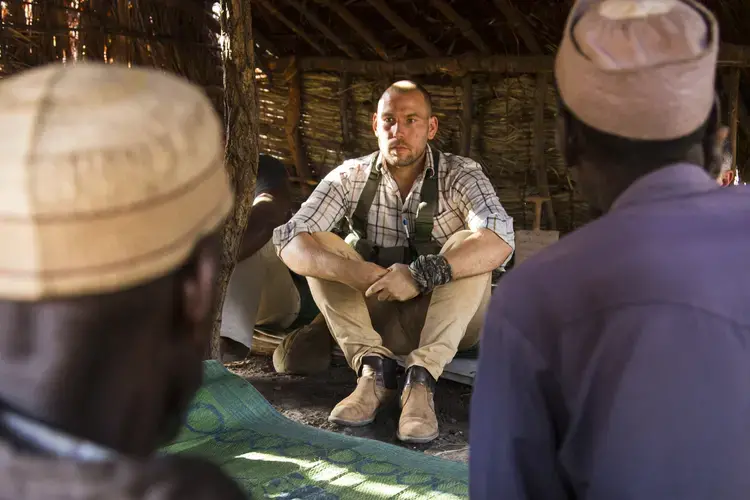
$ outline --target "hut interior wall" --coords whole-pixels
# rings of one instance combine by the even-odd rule
[[[534,99],[536,79],[533,75],[507,76],[492,76],[477,74],[472,77],[473,111],[470,157],[480,163],[493,184],[504,207],[514,219],[517,228],[530,229],[533,223],[534,205],[525,201],[526,197],[538,194],[533,160],[534,140]],[[350,124],[354,140],[349,151],[344,149],[340,109],[341,77],[334,73],[308,72],[302,74],[303,95],[301,127],[309,165],[317,180],[348,159],[369,154],[377,149],[377,142],[372,130],[372,116],[385,85],[382,80],[357,77],[351,79],[350,115],[355,118]],[[554,128],[556,105],[554,89],[548,85],[544,117],[546,167],[558,228],[567,232],[587,221],[588,210],[585,202],[575,197],[569,175],[555,147]],[[290,176],[297,178],[284,130],[288,91],[283,72],[275,72],[268,77],[261,75],[259,81],[261,124],[261,151],[280,158],[288,167]],[[460,78],[447,78],[446,84],[425,84],[433,99],[433,109],[439,121],[439,131],[432,144],[447,153],[459,154],[461,139],[462,83]],[[297,189],[297,202],[303,201],[302,191]]]

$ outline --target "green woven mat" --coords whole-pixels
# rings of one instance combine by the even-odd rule
[[[185,427],[177,441],[165,450],[170,453],[185,453],[199,456],[217,463],[249,493],[256,498],[314,500],[395,498],[400,499],[440,498],[445,499],[468,498],[468,473],[466,465],[448,461],[384,443],[324,431],[293,422],[280,414],[245,380],[232,374],[216,361],[206,362],[204,384],[191,407]]]

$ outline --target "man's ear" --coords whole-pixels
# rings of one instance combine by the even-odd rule
[[[434,115],[429,118],[428,125],[428,140],[433,140],[437,133],[439,128],[439,124],[437,116]]]
[[[372,118],[372,127],[374,135],[378,136],[377,135],[377,113],[373,113]]]
[[[735,178],[735,171],[730,169],[722,173],[720,180],[721,180],[721,185],[722,187],[726,187],[734,184]]]

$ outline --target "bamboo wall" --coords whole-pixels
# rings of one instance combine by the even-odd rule
[[[538,194],[533,154],[534,144],[533,135],[536,80],[534,76],[503,77],[493,78],[479,74],[473,76],[473,116],[470,157],[479,162],[495,186],[502,204],[514,219],[518,229],[532,227],[534,206],[524,201],[527,196]],[[320,178],[348,158],[369,154],[378,148],[371,129],[372,114],[387,81],[353,78],[350,87],[352,96],[350,107],[352,144],[344,144],[340,111],[341,79],[336,73],[307,72],[302,75],[303,95],[301,129],[308,162],[315,178]],[[556,104],[554,90],[549,86],[545,102],[544,133],[545,162],[558,229],[566,232],[588,221],[588,208],[584,202],[574,197],[568,174],[554,145],[554,116]],[[287,118],[288,92],[284,73],[278,72],[260,78],[258,87],[261,115],[261,150],[281,158],[288,166],[291,175],[296,175],[287,137],[284,131]],[[458,79],[445,85],[425,85],[433,99],[433,109],[440,122],[439,131],[434,144],[444,151],[459,154],[461,140],[462,82]]]

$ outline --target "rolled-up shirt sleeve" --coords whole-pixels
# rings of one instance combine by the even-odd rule
[[[318,185],[314,191],[290,220],[285,224],[275,229],[273,233],[273,242],[277,254],[281,252],[285,246],[301,233],[311,233],[331,231],[343,218],[348,212],[348,199],[342,177],[341,169],[337,168],[330,172]]]
[[[467,160],[457,172],[456,176],[453,180],[451,188],[451,196],[455,199],[469,229],[475,231],[484,228],[493,232],[515,250],[515,237],[513,225],[513,218],[509,216],[502,206],[490,181],[476,162]]]

